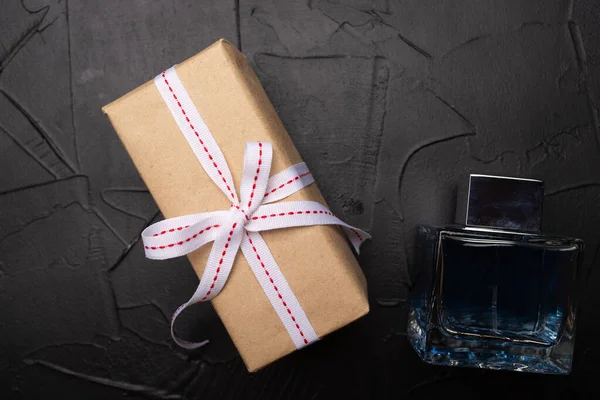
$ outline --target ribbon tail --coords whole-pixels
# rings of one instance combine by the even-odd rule
[[[215,241],[203,273],[198,286],[193,296],[176,310],[171,321],[171,335],[178,345],[188,349],[192,349],[200,347],[209,341],[195,342],[190,342],[177,338],[174,331],[174,325],[177,318],[186,308],[197,303],[211,300],[221,291],[227,280],[240,245],[243,235],[243,226],[237,222],[229,222],[224,223]]]
[[[253,215],[246,227],[247,231],[257,232],[267,230],[280,229],[292,227],[323,225],[337,225],[341,227],[356,251],[360,253],[360,247],[370,236],[367,232],[349,225],[337,217],[326,207],[319,203],[311,201],[298,201],[294,202],[285,202],[260,206]]]
[[[343,225],[339,224],[346,235],[348,239],[357,253],[360,254],[360,248],[363,243],[367,240],[371,238],[371,237],[368,233],[364,231],[344,223]]]
[[[203,290],[199,285],[194,294],[187,302],[178,307],[171,319],[170,329],[171,335],[174,341],[180,346],[187,349],[195,349],[203,346],[210,341],[206,340],[199,342],[191,342],[181,339],[177,337],[174,331],[174,327],[176,320],[181,313],[188,307],[195,304],[200,302],[203,295]]]

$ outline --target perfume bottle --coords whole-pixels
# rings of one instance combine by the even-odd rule
[[[419,226],[414,260],[419,275],[411,296],[408,330],[408,338],[423,361],[433,364],[556,374],[567,374],[571,371],[576,319],[576,282],[583,255],[583,243],[580,239],[540,235],[543,193],[543,182],[538,180],[471,174],[464,202],[458,195],[457,218],[461,225],[445,227]]]

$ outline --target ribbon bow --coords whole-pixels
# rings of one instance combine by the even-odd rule
[[[173,328],[176,318],[188,306],[214,298],[223,288],[227,280],[237,253],[240,247],[254,274],[297,348],[301,348],[319,339],[305,313],[280,270],[268,247],[258,232],[267,230],[316,225],[338,225],[343,229],[357,252],[363,241],[370,237],[367,233],[343,222],[321,204],[313,201],[302,201],[273,203],[288,196],[315,182],[305,163],[299,163],[269,178],[272,158],[272,145],[267,142],[246,142],[243,172],[240,187],[239,201],[227,163],[208,127],[201,117],[173,67],[155,78],[155,84],[181,130],[205,171],[232,203],[229,210],[188,215],[164,220],[150,226],[143,231],[142,236],[146,256],[151,259],[166,259],[185,255],[210,242],[214,242],[198,287],[193,296],[176,310],[171,321],[171,334],[176,343],[185,348],[197,348],[208,342],[187,342],[176,337]]]

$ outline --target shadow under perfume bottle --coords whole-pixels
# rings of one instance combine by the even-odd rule
[[[575,329],[576,297],[576,281],[583,254],[583,242],[579,239],[540,235],[543,193],[543,181],[483,175],[470,175],[466,201],[458,203],[457,219],[465,225],[445,227],[419,226],[415,254],[415,262],[420,274],[411,296],[408,333],[412,345],[423,360],[433,364],[559,374],[567,374],[571,371]]]

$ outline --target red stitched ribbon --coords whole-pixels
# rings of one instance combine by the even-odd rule
[[[247,142],[245,152],[239,199],[236,192],[228,165],[220,149],[184,87],[173,66],[155,78],[155,84],[181,131],[206,172],[232,203],[229,210],[194,214],[164,220],[145,229],[142,235],[146,256],[152,259],[166,259],[185,255],[210,242],[214,242],[198,287],[193,296],[176,310],[171,321],[171,333],[176,343],[185,348],[197,348],[208,342],[188,342],[175,337],[173,326],[178,315],[188,306],[214,298],[223,288],[227,280],[237,253],[240,248],[262,288],[297,348],[304,347],[319,338],[259,232],[267,230],[316,225],[338,225],[343,229],[357,253],[363,241],[370,237],[367,233],[343,222],[320,203],[309,201],[283,202],[274,203],[313,183],[314,179],[304,163],[297,164],[271,177],[272,145],[266,142]]]

